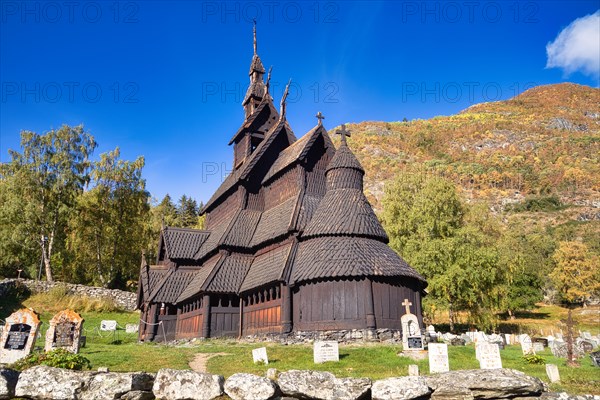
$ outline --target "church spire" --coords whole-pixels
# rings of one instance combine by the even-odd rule
[[[253,27],[253,40],[254,54],[256,57],[257,53],[257,44],[256,27],[256,21],[254,18],[253,22],[254,26]]]
[[[242,104],[245,110],[246,119],[250,116],[263,99],[266,89],[263,79],[263,75],[265,74],[265,69],[260,58],[257,53],[257,45],[256,22],[254,20],[253,33],[253,55],[249,71],[250,83]]]

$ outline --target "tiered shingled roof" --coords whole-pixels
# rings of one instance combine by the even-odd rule
[[[243,142],[242,134],[253,140],[251,153],[243,153],[234,169],[206,204],[202,212],[214,215],[205,231],[173,228],[163,228],[160,243],[158,266],[142,266],[140,278],[140,297],[145,301],[183,302],[205,293],[238,294],[279,282],[289,285],[298,285],[305,281],[379,276],[420,281],[422,288],[426,286],[425,280],[387,245],[388,238],[363,192],[364,169],[345,141],[349,134],[342,125],[342,142],[336,151],[322,123],[323,116],[319,112],[317,125],[297,141],[285,117],[285,95],[281,105],[281,112],[277,113],[262,77],[264,67],[255,51],[250,70],[251,81],[249,91],[256,108],[247,108],[245,121],[229,143],[236,146]],[[256,88],[265,88],[262,93]]]

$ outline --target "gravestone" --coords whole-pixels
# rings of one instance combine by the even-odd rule
[[[100,330],[103,331],[116,331],[117,327],[117,321],[113,320],[103,320],[101,321]]]
[[[405,299],[402,304],[406,308],[406,313],[401,317],[402,335],[403,350],[423,350],[424,346],[424,342],[417,316],[410,312],[410,306],[413,304],[407,299]]]
[[[505,341],[507,345],[514,345],[515,343],[515,336],[512,334],[505,334],[504,337],[505,337]]]
[[[314,346],[313,353],[314,363],[321,363],[331,361],[339,362],[339,349],[337,341],[315,341]]]
[[[592,360],[592,364],[596,367],[600,367],[600,351],[598,351],[590,353],[590,357]]]
[[[260,347],[262,348],[254,349],[252,350],[253,360],[254,364],[259,363],[269,364],[268,359],[267,352],[265,347]]]
[[[526,334],[521,334],[523,335],[519,335],[519,341],[521,345],[522,349],[522,354],[525,355],[534,353],[532,342],[530,336]]]
[[[536,337],[532,339],[533,344],[534,343],[540,343],[542,344],[544,348],[547,347],[548,347],[548,339],[545,337]]]
[[[595,346],[594,345],[591,341],[583,340],[578,340],[577,345],[581,350],[582,352],[587,353],[591,353],[594,349]]]
[[[478,331],[474,333],[473,340],[476,344],[482,342],[486,342],[488,341],[485,333],[480,331]]]
[[[419,376],[419,369],[418,365],[412,364],[408,366],[408,376]]]
[[[139,330],[139,325],[137,324],[126,324],[125,329],[127,334],[128,333],[137,333]]]
[[[532,348],[534,353],[536,353],[543,352],[544,348],[543,344],[539,342],[533,342]]]
[[[75,354],[79,353],[80,345],[80,339],[84,320],[80,315],[72,310],[64,310],[55,315],[50,321],[49,328],[46,334],[45,351],[49,351],[61,348]]]
[[[478,351],[478,359],[480,363],[480,369],[502,369],[502,364],[500,356],[499,345],[492,343],[480,343],[477,345]]]
[[[546,364],[546,372],[551,383],[559,382],[560,380],[560,376],[559,371],[557,365],[553,364]]]
[[[34,346],[36,337],[41,323],[37,314],[32,309],[22,309],[8,316],[0,340],[0,363],[11,364],[29,355]]]
[[[428,347],[429,355],[429,363],[430,373],[440,373],[449,371],[448,350],[448,345],[444,343],[437,344],[430,343]]]

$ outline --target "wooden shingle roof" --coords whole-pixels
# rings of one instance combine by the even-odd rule
[[[350,149],[346,144],[341,144],[336,151],[335,155],[330,162],[327,168],[328,172],[335,169],[340,168],[348,168],[358,170],[364,174],[364,170],[362,166],[356,157]]]
[[[207,261],[196,273],[194,277],[187,286],[183,289],[181,293],[178,297],[176,301],[178,303],[186,300],[200,293],[202,289],[205,284],[207,279],[213,270],[222,260],[224,256],[216,255]]]
[[[280,204],[270,209],[263,212],[253,237],[249,246],[254,247],[258,245],[282,236],[286,234],[290,228],[291,220],[296,204],[298,200],[298,196],[293,196]]]
[[[239,211],[233,214],[220,223],[216,225],[216,227],[210,231],[210,235],[207,239],[194,255],[194,259],[197,261],[201,261],[204,257],[210,254],[218,248],[222,241],[229,231],[233,226],[233,224],[236,219]]]
[[[202,244],[206,241],[211,232],[186,228],[166,227],[162,229],[162,238],[164,242],[167,258],[171,260],[175,259],[184,260],[194,260],[194,255],[200,248]]]
[[[156,295],[154,296],[153,301],[158,302],[171,303],[175,303],[182,292],[186,288],[196,275],[197,270],[190,270],[184,269],[174,271],[168,278]]]
[[[290,243],[283,245],[255,257],[249,270],[238,292],[244,292],[274,282],[282,280],[284,270],[293,245],[290,241]]]
[[[318,207],[307,227],[302,235],[303,239],[318,236],[330,236],[334,235],[355,236],[376,238],[386,243],[388,242],[388,236],[378,220],[373,210],[365,196],[362,190],[341,188],[343,189],[328,190]]]
[[[291,165],[304,159],[312,146],[320,135],[326,135],[327,133],[325,129],[319,125],[314,128],[302,137],[281,152],[265,176],[262,182],[264,184],[279,173]]]
[[[405,277],[425,281],[423,277],[412,268],[386,244],[375,239],[338,236],[336,237],[324,237],[314,238],[300,243],[297,252],[291,272],[290,284],[296,284],[304,281],[329,278],[373,276]]]
[[[230,229],[225,237],[222,241],[223,245],[242,248],[246,248],[250,246],[250,243],[261,218],[262,212],[254,210],[245,209],[239,211],[232,225],[232,229]]]
[[[209,292],[226,293],[237,293],[249,269],[254,257],[252,255],[232,254],[226,258],[220,265],[210,281],[205,286],[205,290]]]

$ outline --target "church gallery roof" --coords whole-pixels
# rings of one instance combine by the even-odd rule
[[[297,141],[285,115],[285,93],[278,113],[262,79],[264,67],[256,52],[256,44],[250,70],[251,81],[249,90],[257,99],[252,108],[245,104],[246,118],[239,130],[234,134],[229,144],[234,146],[237,164],[206,204],[203,210],[207,215],[207,230],[198,230],[166,227],[162,229],[156,266],[141,265],[139,302],[156,302],[181,303],[206,293],[240,294],[281,282],[292,286],[315,280],[370,277],[386,277],[401,282],[405,280],[418,281],[423,289],[426,285],[425,280],[387,245],[389,239],[363,192],[364,169],[346,142],[350,133],[342,125],[341,143],[336,150],[322,122],[323,116],[318,112],[318,124]]]

